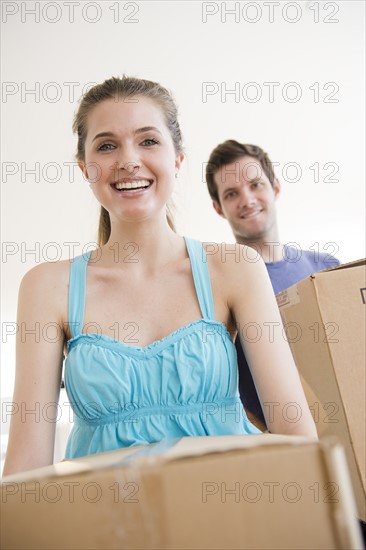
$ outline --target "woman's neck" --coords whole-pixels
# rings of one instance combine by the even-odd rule
[[[109,240],[102,248],[103,265],[108,266],[119,264],[132,269],[138,272],[153,272],[157,270],[167,263],[181,257],[185,244],[181,236],[174,232],[168,224],[165,218],[162,220],[149,220],[131,223],[112,222],[111,232]]]

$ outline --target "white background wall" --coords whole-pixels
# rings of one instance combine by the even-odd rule
[[[184,134],[187,159],[175,195],[179,231],[200,240],[233,242],[230,228],[213,211],[202,173],[210,152],[219,142],[230,138],[261,145],[279,165],[276,171],[284,186],[278,205],[280,235],[283,242],[293,241],[305,248],[327,248],[344,262],[365,256],[364,227],[364,27],[365,5],[363,1],[311,2],[155,2],[79,2],[2,2],[2,234],[3,246],[2,281],[2,340],[3,344],[2,395],[6,399],[12,392],[14,369],[14,328],[18,287],[23,274],[38,262],[69,257],[72,243],[76,243],[74,253],[79,254],[85,244],[96,240],[98,209],[87,184],[73,164],[76,141],[71,130],[72,118],[84,86],[123,73],[158,81],[172,90],[180,109],[180,122]],[[315,178],[315,162],[320,167],[319,178]],[[224,92],[237,89],[237,96]],[[270,82],[275,94],[270,98]]]

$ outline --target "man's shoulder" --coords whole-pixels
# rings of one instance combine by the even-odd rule
[[[303,249],[298,246],[294,246],[292,245],[285,245],[283,251],[283,260],[290,263],[295,263],[302,262],[316,266],[320,265],[324,265],[324,268],[340,265],[340,261],[331,254],[317,250],[316,249],[312,250]]]
[[[314,273],[339,265],[340,263],[335,257],[330,254],[325,253],[314,250],[304,250],[297,246],[285,245],[283,252],[283,258],[281,261],[266,265],[273,287],[275,293],[282,291]]]
[[[332,255],[328,253],[316,251],[308,250],[301,250],[301,255],[307,263],[313,265],[317,272],[321,270],[326,269],[340,265],[340,261]]]

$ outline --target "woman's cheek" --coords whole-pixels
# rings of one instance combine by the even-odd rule
[[[90,183],[94,183],[99,181],[101,179],[102,173],[102,167],[98,162],[94,161],[88,161],[85,166],[87,175],[87,178]]]

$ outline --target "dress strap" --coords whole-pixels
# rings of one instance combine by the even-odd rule
[[[82,331],[84,317],[86,285],[86,272],[91,253],[91,250],[73,259],[70,264],[70,273],[68,303],[68,320],[71,336],[73,338],[80,334]]]
[[[203,318],[212,320],[215,319],[213,297],[206,253],[204,248],[202,242],[185,237],[185,240],[187,249],[190,259],[193,277],[197,295],[201,311]]]

